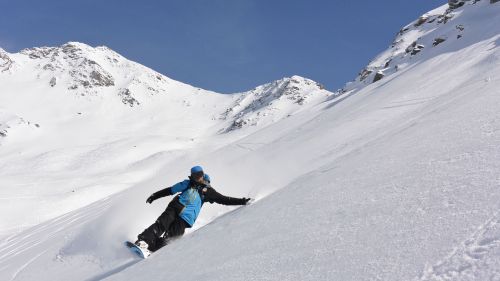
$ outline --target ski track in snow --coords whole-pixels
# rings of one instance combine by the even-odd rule
[[[27,262],[23,265],[15,272],[14,273],[11,280],[12,281],[16,280],[19,274],[32,263],[47,251],[43,251],[32,258]]]
[[[432,266],[427,266],[420,278],[414,279],[417,281],[448,281],[457,280],[468,281],[485,280],[496,281],[500,280],[500,212],[496,212],[491,218],[478,228],[471,238],[468,239],[453,251],[448,257]]]

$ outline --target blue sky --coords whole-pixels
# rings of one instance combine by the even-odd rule
[[[180,0],[176,1],[162,0],[149,1],[101,0],[64,1],[60,0],[0,0],[0,46],[10,52],[34,46],[57,46],[69,41],[79,41],[93,46],[106,45],[128,58],[152,68],[174,79],[206,89],[227,93],[249,90],[258,85],[295,74],[307,77],[322,83],[330,90],[335,90],[354,77],[376,54],[388,47],[398,30],[422,14],[445,3],[445,0],[386,0],[382,1],[366,0],[350,1],[320,0]]]

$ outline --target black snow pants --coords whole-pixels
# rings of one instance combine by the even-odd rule
[[[158,218],[152,225],[145,229],[142,233],[138,235],[138,239],[147,242],[149,251],[155,251],[164,246],[173,238],[183,235],[186,227],[188,227],[187,223],[178,215],[184,206],[179,202],[176,196],[170,203],[166,209]]]

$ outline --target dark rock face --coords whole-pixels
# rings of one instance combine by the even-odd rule
[[[364,81],[373,71],[369,70],[365,68],[366,69],[364,69],[359,73],[360,79],[360,81]]]
[[[446,11],[448,12],[442,15],[439,15],[438,18],[437,22],[439,23],[443,23],[446,24],[452,17],[453,19],[453,14],[450,13],[450,11]]]
[[[391,62],[392,62],[392,59],[389,59],[389,61],[388,59],[384,65],[384,69],[385,68],[389,67]]]
[[[411,28],[408,27],[406,27],[402,29],[397,33],[400,35],[402,35]]]
[[[439,38],[435,38],[433,44],[433,46],[436,46],[446,41],[446,39],[445,38],[437,37]]]
[[[234,120],[230,127],[226,130],[229,131],[230,131],[241,128],[249,123],[245,120],[241,119],[236,119],[238,120]]]
[[[410,53],[412,56],[417,54],[425,48],[425,46],[417,43],[415,40],[411,45],[407,47],[405,51],[406,53]]]
[[[427,21],[428,17],[426,16],[421,16],[414,25],[416,27],[417,27],[423,24]]]
[[[133,107],[135,105],[140,105],[140,103],[133,97],[131,92],[128,88],[121,90],[119,94],[118,95],[122,98],[122,102],[126,105],[128,105],[131,107]]]
[[[468,0],[448,0],[448,2],[450,9],[455,9],[460,7],[464,5]]]
[[[90,74],[91,83],[95,86],[106,86],[104,87],[112,86],[114,85],[114,81],[112,76],[108,73],[107,72],[103,73],[96,71],[92,71]]]
[[[500,0],[490,0],[490,3],[493,4],[493,3],[500,2]]]
[[[375,74],[373,81],[373,83],[378,81],[382,79],[385,76],[383,72],[379,71]]]
[[[57,81],[56,77],[52,77],[49,83],[50,86],[53,87],[55,86]]]

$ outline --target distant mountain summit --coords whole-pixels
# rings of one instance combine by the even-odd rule
[[[270,123],[276,120],[289,116],[302,109],[315,105],[333,95],[334,94],[326,90],[322,84],[300,76],[295,75],[289,78],[285,78],[263,85],[257,87],[250,91],[239,94],[237,98],[231,106],[222,115],[224,119],[232,118],[233,122],[225,131],[229,131],[248,126],[254,126],[262,122]]]
[[[35,75],[40,82],[50,86],[64,89],[71,93],[82,96],[95,95],[100,95],[102,91],[110,89],[118,96],[124,104],[132,107],[140,104],[140,97],[157,94],[166,91],[167,83],[174,83],[174,81],[152,70],[137,63],[128,60],[119,54],[104,46],[94,48],[85,44],[77,42],[69,42],[58,47],[39,47],[22,50],[11,63],[18,64],[25,68],[31,68],[28,76]]]

